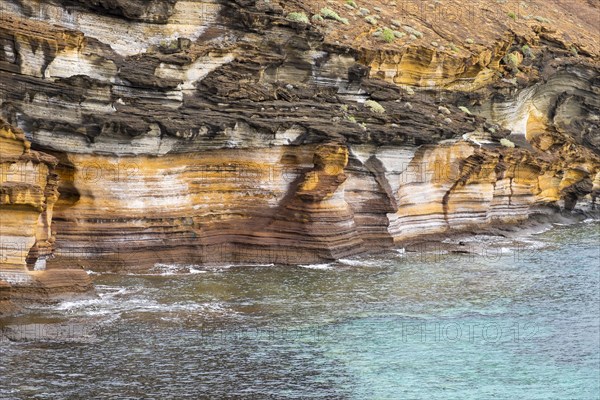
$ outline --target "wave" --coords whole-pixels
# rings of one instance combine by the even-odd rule
[[[102,272],[89,270],[85,270],[88,275],[112,275],[135,276],[177,276],[202,274],[212,272],[221,272],[225,270],[233,268],[252,267],[275,267],[276,265],[272,263],[266,264],[243,264],[205,265],[200,265],[194,264],[190,265],[170,264],[157,263],[147,272]]]
[[[141,313],[152,312],[163,312],[167,313],[184,312],[189,312],[198,313],[202,312],[219,313],[228,313],[232,311],[228,309],[221,303],[217,302],[187,302],[161,303],[152,298],[147,295],[147,289],[137,289],[121,288],[105,286],[97,286],[99,294],[97,298],[65,301],[50,307],[54,310],[70,316],[88,316],[112,317],[111,320],[119,318],[122,313],[131,312]]]
[[[211,272],[219,272],[223,270],[232,268],[237,266],[231,264],[222,265],[204,266],[194,264],[190,265],[172,264],[168,264],[156,263],[150,273],[130,273],[127,275],[152,276],[163,276],[186,275],[192,275]]]
[[[85,270],[85,272],[89,275],[101,275],[102,273],[90,270]]]
[[[342,264],[354,267],[363,266],[365,265],[365,260],[353,259],[339,259],[338,262]]]
[[[506,247],[501,247],[501,255],[508,254],[514,253],[514,248]]]
[[[321,270],[330,270],[334,269],[332,265],[333,264],[310,264],[308,265],[299,265],[299,267],[308,269]]]

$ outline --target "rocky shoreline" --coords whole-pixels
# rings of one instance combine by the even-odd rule
[[[516,242],[533,234],[537,234],[548,231],[558,226],[568,226],[583,223],[600,223],[600,210],[592,210],[589,205],[567,212],[554,211],[550,210],[532,216],[527,220],[517,225],[511,224],[499,224],[494,226],[477,228],[468,231],[456,232],[446,235],[435,234],[402,244],[404,251],[411,253],[419,253],[431,249],[436,249],[434,251],[460,254],[485,255],[491,249],[487,249],[485,243],[473,243],[473,239],[479,237],[491,237],[502,238]],[[497,249],[492,249],[489,255],[493,255]]]
[[[85,270],[104,272],[143,272],[158,264],[304,264],[330,261],[465,232],[480,233],[511,225],[523,228],[539,214],[571,215],[582,203],[600,197],[600,46],[592,39],[596,28],[590,18],[598,7],[582,0],[561,4],[562,11],[545,7],[542,1],[531,1],[529,15],[514,14],[509,4],[498,4],[498,15],[460,14],[454,22],[441,18],[433,24],[427,19],[438,5],[417,12],[375,0],[367,9],[339,2],[179,0],[144,2],[134,0],[89,2],[66,0],[3,0],[0,33],[0,162],[1,166],[0,281],[0,308],[9,310],[8,296],[39,302],[73,291],[77,295],[93,291]],[[563,11],[578,22],[558,20]]]
[[[535,251],[521,246],[534,235],[554,229],[558,226],[570,226],[583,223],[600,223],[600,209],[591,209],[589,203],[573,211],[565,212],[541,212],[519,225],[503,224],[466,231],[458,231],[445,235],[433,234],[398,244],[394,247],[381,252],[397,251],[420,260],[434,260],[445,255],[458,255],[466,257],[484,257],[495,260],[507,256],[506,252],[516,253],[512,257],[517,259],[524,250],[523,257]],[[34,311],[39,312],[40,305],[50,305],[65,301],[87,300],[97,298],[93,285],[93,275],[89,271],[67,270],[53,270],[49,273],[35,274],[34,283],[27,285],[17,285],[13,288],[7,283],[0,281],[0,328],[2,328],[2,318],[9,322],[9,317],[22,317]],[[44,339],[37,336],[39,332],[19,326],[13,331],[9,324],[6,331],[0,329],[0,340],[19,341],[34,339]],[[210,271],[219,265],[193,265],[196,271]],[[331,269],[337,265],[345,265],[346,261],[333,260]],[[496,242],[501,239],[506,244],[499,248]],[[261,265],[260,263],[250,263],[246,266]],[[377,256],[376,252],[364,256]],[[140,276],[145,276],[147,271],[142,271]],[[34,336],[28,338],[28,332]],[[355,259],[360,260],[361,256]]]

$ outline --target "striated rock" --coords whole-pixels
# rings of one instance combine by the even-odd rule
[[[30,144],[24,137],[23,132],[8,125],[4,120],[0,119],[0,164],[2,168],[0,178],[0,205],[2,244],[2,256],[1,261],[4,268],[22,269],[28,260],[32,267],[38,259],[50,254],[53,239],[50,227],[54,204],[58,197],[57,187],[58,183],[54,168],[58,162],[56,158],[30,149]],[[31,254],[31,258],[27,260],[33,247],[35,255]]]
[[[11,291],[12,293],[11,285],[4,281],[0,280],[0,317],[16,313],[19,309],[11,300]]]
[[[6,313],[16,310],[10,304],[11,299],[28,300],[49,299],[59,294],[63,295],[73,291],[86,292],[91,290],[91,282],[84,271],[79,270],[62,273],[51,271],[31,271],[31,269],[45,269],[46,259],[52,255],[54,239],[51,229],[51,224],[54,205],[58,198],[58,177],[54,170],[58,160],[50,155],[30,150],[30,143],[25,139],[22,131],[7,124],[4,120],[0,119],[0,239],[0,313]],[[34,297],[29,295],[38,292]]]
[[[308,24],[285,19],[291,11],[315,15],[322,6],[316,2],[184,0],[174,1],[97,0],[92,2],[12,0],[2,2],[0,33],[0,115],[17,128],[2,128],[2,164],[28,172],[28,181],[3,172],[1,202],[3,242],[19,243],[22,252],[11,252],[1,269],[12,269],[27,278],[29,288],[19,293],[30,297],[89,289],[89,280],[79,273],[81,267],[99,270],[144,270],[158,263],[303,263],[337,258],[385,248],[426,235],[522,221],[546,208],[572,210],[584,196],[597,195],[600,187],[598,45],[589,35],[595,28],[587,13],[598,8],[582,0],[556,6],[570,10],[580,26],[557,23],[554,32],[531,18],[506,19],[509,4],[498,4],[499,14],[459,21],[419,19],[408,9],[401,25],[421,34],[410,43],[403,36],[388,44],[372,37],[376,28],[341,3],[327,4],[350,22],[348,26],[331,19]],[[393,6],[376,0],[382,27],[399,13]],[[546,19],[560,15],[537,0],[529,3]],[[500,145],[501,138],[515,143],[514,149]],[[25,270],[45,267],[49,269],[35,274]],[[443,6],[459,6],[458,1],[447,0]]]
[[[87,297],[94,291],[92,283],[87,274],[83,271],[75,269],[54,269],[42,271],[32,271],[28,273],[28,283],[23,282],[13,283],[12,299],[16,302],[27,303],[34,302],[39,303],[76,298],[80,296]]]

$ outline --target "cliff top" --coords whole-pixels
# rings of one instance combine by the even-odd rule
[[[453,54],[463,55],[480,50],[500,40],[507,34],[512,34],[525,42],[538,40],[554,42],[572,53],[596,57],[600,54],[600,3],[590,0],[554,0],[550,2],[540,0],[518,1],[514,0],[472,1],[466,3],[459,0],[433,0],[429,1],[411,0],[390,1],[386,0],[358,0],[300,1],[294,0],[281,3],[289,19],[291,13],[302,13],[310,19],[310,23],[324,33],[327,41],[359,49],[375,49],[396,50],[410,46],[430,47]],[[292,19],[298,18],[298,14],[291,14]]]

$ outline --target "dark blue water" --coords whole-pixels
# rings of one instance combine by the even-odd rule
[[[181,399],[189,398],[466,399],[600,399],[600,224],[590,223],[558,228],[517,242],[499,237],[477,237],[467,244],[480,254],[445,254],[434,246],[417,253],[391,252],[374,257],[346,260],[336,264],[295,267],[237,267],[202,270],[198,267],[158,266],[155,275],[93,275],[101,298],[42,308],[29,315],[4,322],[3,330],[7,337],[0,344],[0,399],[127,398]]]

